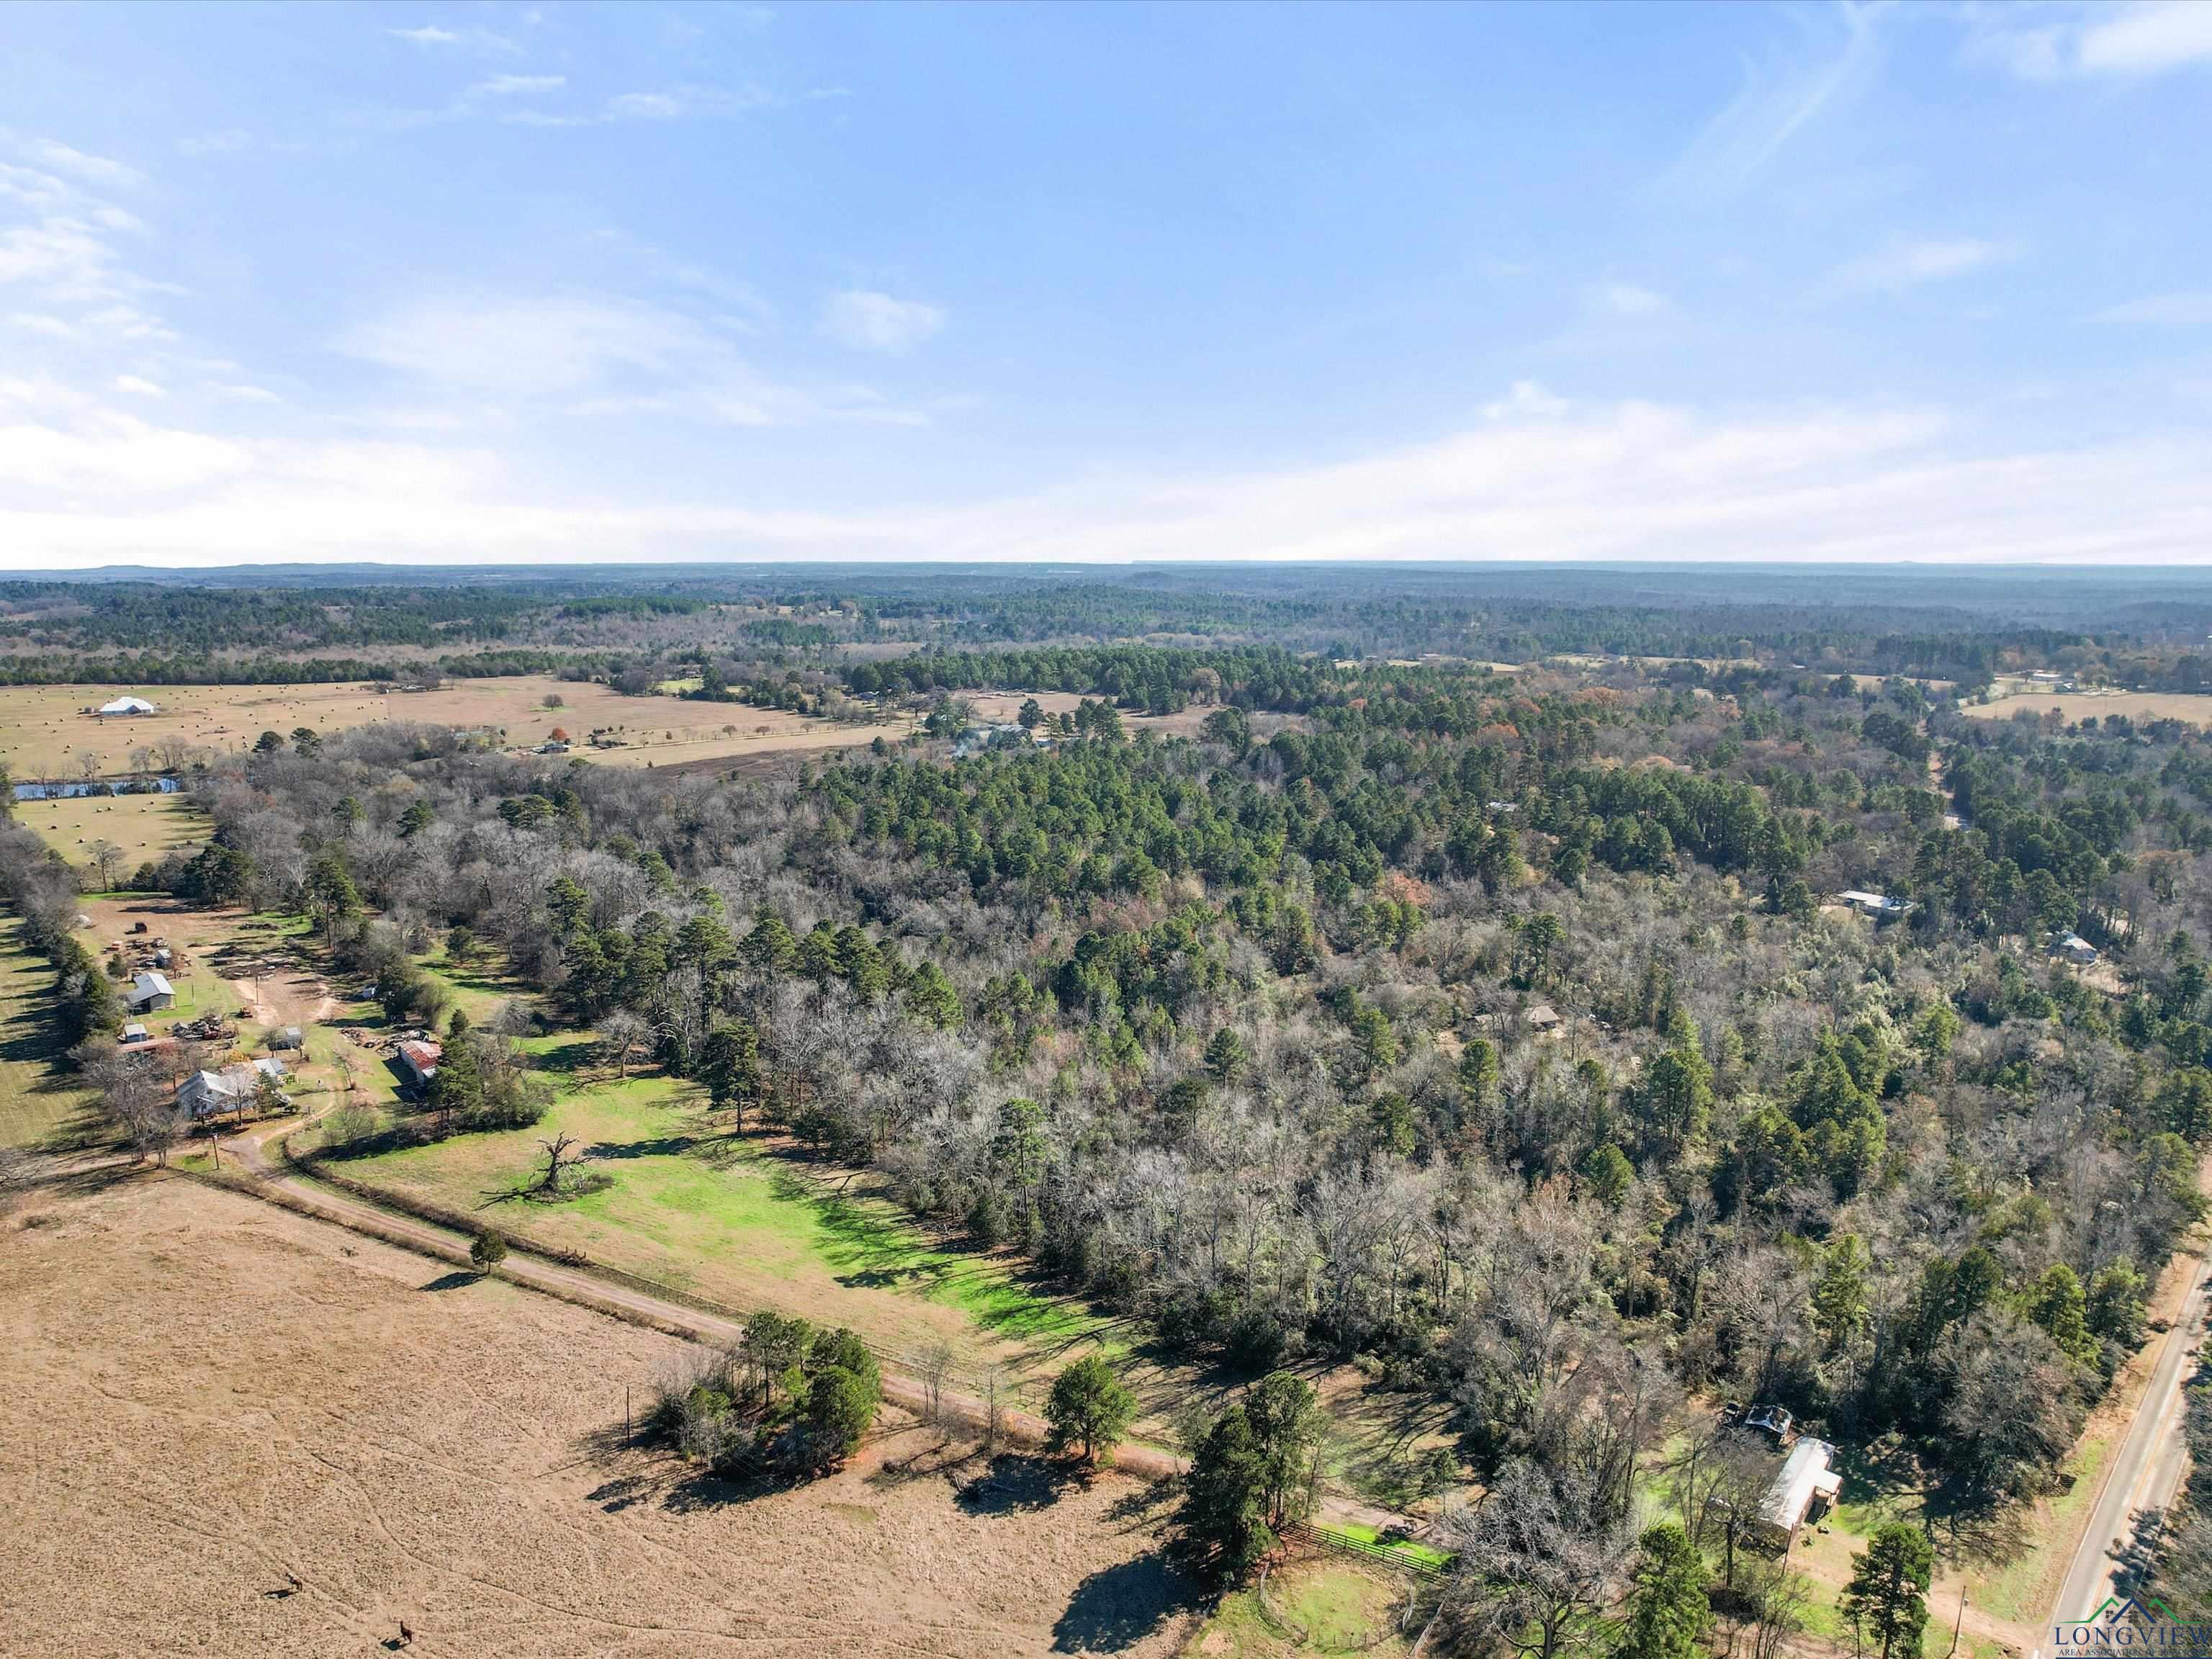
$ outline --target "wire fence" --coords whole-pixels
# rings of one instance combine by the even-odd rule
[[[1036,1381],[1016,1373],[975,1370],[945,1356],[902,1349],[863,1337],[860,1341],[886,1373],[909,1383],[914,1391],[939,1395],[955,1407],[952,1415],[975,1415],[957,1409],[963,1395],[988,1412],[993,1401],[1011,1411],[1037,1405]],[[764,1306],[747,1310],[705,1295],[690,1285],[596,1261],[581,1249],[552,1243],[501,1224],[496,1228],[510,1249],[554,1265],[589,1273],[592,1276],[741,1327],[757,1311],[781,1311]],[[470,1237],[493,1224],[482,1217],[355,1179],[331,1167],[328,1159],[295,1146],[294,1135],[279,1138],[286,1161],[299,1173],[366,1202]]]

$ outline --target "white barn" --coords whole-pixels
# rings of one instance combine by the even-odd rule
[[[155,704],[134,696],[125,695],[100,707],[96,712],[100,718],[136,716],[151,714],[158,711]]]

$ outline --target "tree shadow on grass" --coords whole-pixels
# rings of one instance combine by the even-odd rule
[[[1196,1589],[1156,1552],[1093,1572],[1079,1583],[1054,1628],[1054,1653],[1109,1653],[1128,1650],[1154,1632],[1170,1618],[1200,1603]]]
[[[572,1075],[582,1072],[596,1056],[599,1045],[594,1038],[583,1036],[540,1049],[530,1051],[532,1059],[537,1068],[548,1072]]]
[[[697,1145],[696,1137],[686,1134],[673,1134],[643,1139],[627,1142],[598,1142],[591,1148],[586,1156],[591,1160],[623,1160],[651,1157],[673,1157],[688,1153]]]
[[[475,1283],[480,1276],[471,1271],[457,1269],[439,1276],[417,1287],[420,1291],[435,1292],[463,1287]]]
[[[1071,1471],[1065,1465],[1048,1460],[1013,1454],[1003,1454],[994,1457],[983,1474],[963,1485],[956,1482],[957,1502],[963,1512],[979,1516],[1036,1511],[1053,1506],[1073,1480]]]

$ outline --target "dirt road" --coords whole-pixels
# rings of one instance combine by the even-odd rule
[[[2073,1623],[2088,1619],[2112,1594],[2140,1514],[2161,1510],[2179,1490],[2186,1459],[2180,1428],[2185,1386],[2203,1334],[2208,1274],[2212,1273],[2212,1246],[2194,1261],[2179,1313],[2165,1334],[2144,1395],[2106,1475],[2083,1537],[2057,1601],[2042,1628],[2035,1659],[2052,1651],[2051,1628],[2056,1622]]]

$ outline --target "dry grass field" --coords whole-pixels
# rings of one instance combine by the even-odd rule
[[[559,726],[580,741],[592,730],[618,731],[629,745],[603,757],[641,765],[648,759],[697,757],[711,744],[736,755],[765,744],[866,741],[878,728],[846,726],[744,706],[622,696],[606,686],[531,676],[453,682],[435,693],[378,693],[364,684],[252,686],[131,687],[82,685],[0,688],[0,753],[16,778],[80,776],[88,751],[111,774],[130,769],[133,751],[173,744],[225,753],[249,749],[264,729],[288,734],[302,726],[325,734],[380,720],[503,731],[510,744],[536,744]],[[125,692],[143,696],[159,706],[155,715],[104,721],[82,712]],[[563,699],[560,708],[543,706],[549,695]]]
[[[93,869],[92,847],[104,839],[122,850],[121,872],[125,878],[146,861],[157,861],[169,852],[204,843],[211,827],[204,814],[182,794],[139,794],[112,797],[98,796],[16,803],[14,814],[19,823],[36,832],[67,861],[82,872]]]
[[[975,1656],[1109,1651],[1147,1659],[1174,1651],[1194,1618],[1157,1554],[1160,1504],[1124,1480],[1058,1487],[1018,1460],[980,1502],[956,1490],[981,1470],[930,1433],[887,1422],[842,1474],[786,1492],[737,1491],[700,1480],[671,1457],[622,1445],[623,1402],[681,1356],[681,1343],[180,1179],[140,1176],[86,1196],[40,1200],[17,1213],[0,1259],[0,1555],[10,1564],[0,1610],[0,1652],[68,1656],[219,1654],[370,1659],[391,1649],[404,1620],[423,1659],[554,1656]]]
[[[16,780],[81,777],[88,755],[104,775],[134,769],[134,756],[149,750],[158,764],[168,745],[220,754],[249,750],[264,730],[287,735],[302,726],[326,734],[382,720],[498,732],[508,747],[535,746],[560,728],[575,741],[574,754],[599,763],[634,767],[682,765],[863,745],[879,735],[903,737],[912,725],[904,716],[880,725],[837,722],[739,704],[688,702],[674,696],[624,697],[605,685],[530,676],[453,682],[435,693],[379,693],[361,683],[291,686],[155,687],[100,686],[0,687],[0,757]],[[144,696],[160,708],[155,715],[104,721],[83,712],[126,692]],[[976,693],[970,696],[981,720],[1011,720],[1023,700],[1021,694]],[[1127,721],[1173,732],[1194,733],[1206,710],[1194,708],[1174,716]],[[1036,699],[1049,713],[1072,710],[1082,699],[1070,693],[1039,693]],[[623,739],[618,747],[592,748],[584,741],[593,731],[608,731]],[[563,700],[557,708],[543,706],[549,695]]]
[[[1968,704],[1962,711],[1972,718],[2008,720],[2024,711],[2040,716],[2056,708],[2066,723],[2118,714],[2137,721],[2168,717],[2202,727],[2212,726],[2212,694],[2160,693],[2068,693],[2028,692],[1982,704]]]

